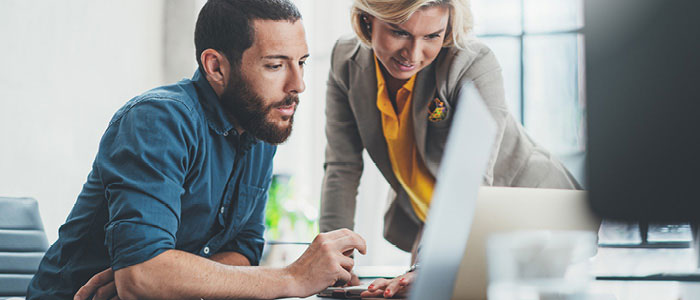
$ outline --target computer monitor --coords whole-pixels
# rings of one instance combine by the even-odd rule
[[[588,153],[587,164],[590,202],[594,211],[602,217],[620,219],[650,221],[700,221],[700,0],[584,0],[585,23],[584,27],[588,137]]]

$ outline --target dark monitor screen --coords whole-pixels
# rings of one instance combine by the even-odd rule
[[[656,220],[661,221],[700,220],[700,0],[584,0],[585,25],[584,29],[586,72],[586,91],[588,130],[588,155],[587,162],[589,195],[593,210],[603,217],[633,220]]]

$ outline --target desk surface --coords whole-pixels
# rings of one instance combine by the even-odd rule
[[[700,298],[700,282],[695,282],[691,283],[687,282],[657,281],[593,281],[589,290],[590,295],[588,300],[661,300],[696,299]],[[329,298],[314,296],[306,298],[284,298],[288,300],[296,299],[317,300],[330,300],[339,298]],[[366,299],[384,299],[382,298],[363,298]]]

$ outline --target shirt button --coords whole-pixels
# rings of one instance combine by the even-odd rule
[[[209,254],[210,250],[208,246],[206,247],[204,247],[203,250],[204,254]]]
[[[225,210],[226,209],[222,206],[220,209],[220,213],[223,214]]]
[[[229,132],[227,131],[223,133],[223,136],[228,136],[229,134]]]

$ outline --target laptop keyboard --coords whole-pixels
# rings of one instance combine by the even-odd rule
[[[599,230],[599,247],[638,248],[689,248],[692,246],[693,238],[692,228],[690,223],[649,223],[627,222],[608,220],[603,220]]]

